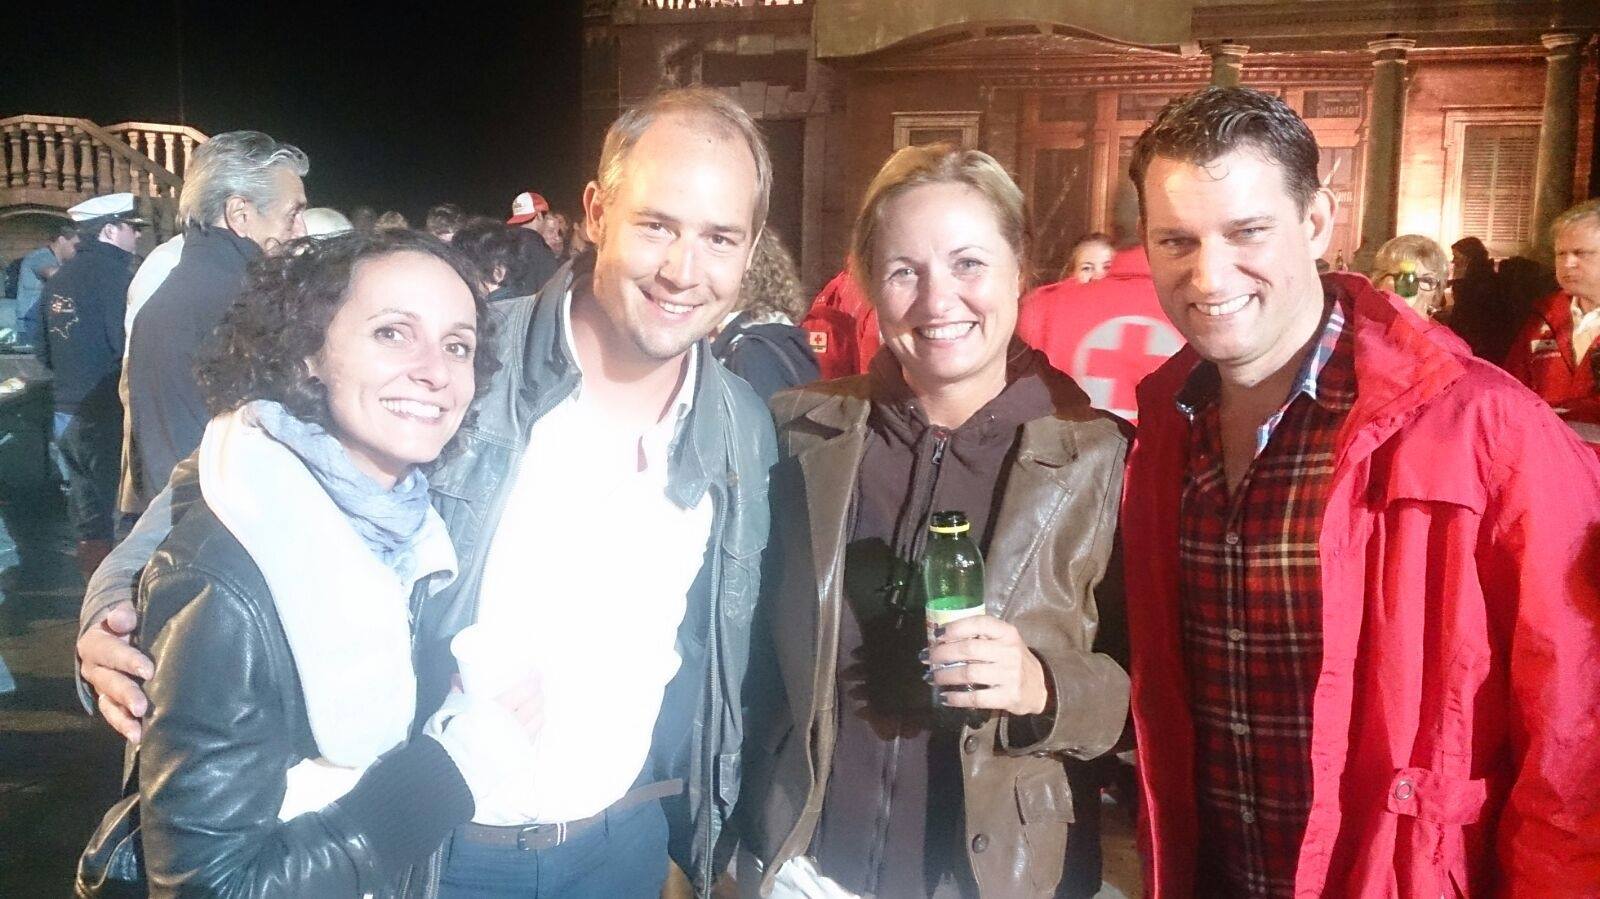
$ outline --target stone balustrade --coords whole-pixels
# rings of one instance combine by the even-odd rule
[[[86,119],[25,115],[0,120],[0,205],[72,205],[70,198],[125,191],[143,197],[176,199],[191,153],[207,136],[187,127],[131,122],[105,129]]]
[[[95,195],[118,192],[133,192],[142,211],[155,225],[152,236],[159,240],[173,231],[178,198],[193,150],[208,137],[186,126],[131,122],[104,128],[86,119],[31,115],[0,119],[0,211],[65,213],[72,206]]]

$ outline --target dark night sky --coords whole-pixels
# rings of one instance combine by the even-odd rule
[[[185,122],[208,134],[251,127],[302,147],[312,159],[307,185],[310,203],[348,209],[359,203],[401,210],[416,224],[430,204],[452,199],[474,212],[504,216],[515,193],[530,188],[544,193],[558,208],[575,209],[588,171],[579,156],[580,0],[527,0],[523,3],[370,5],[328,0],[320,4],[158,0],[147,3],[30,4],[8,15],[0,58],[0,117],[24,113],[85,117],[104,125],[124,121]]]

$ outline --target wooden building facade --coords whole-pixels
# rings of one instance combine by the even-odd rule
[[[1480,236],[1498,256],[1537,251],[1544,225],[1559,210],[1598,189],[1596,140],[1598,3],[1555,0],[1230,0],[749,0],[589,0],[586,8],[584,94],[586,141],[595,156],[606,125],[621,107],[664,85],[702,83],[729,90],[759,119],[778,166],[772,220],[799,256],[808,287],[818,286],[840,268],[856,204],[868,180],[894,148],[946,139],[986,150],[1013,171],[1031,204],[1039,250],[1035,275],[1054,275],[1071,240],[1091,230],[1127,230],[1136,215],[1126,171],[1130,145],[1168,98],[1210,83],[1236,83],[1278,93],[1306,119],[1322,146],[1322,173],[1341,201],[1331,261],[1340,255],[1358,268],[1388,236],[1422,233],[1446,245],[1467,234]]]

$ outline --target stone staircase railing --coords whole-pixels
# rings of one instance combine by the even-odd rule
[[[190,127],[134,122],[103,127],[85,119],[35,115],[23,115],[0,119],[0,207],[51,207],[63,210],[93,195],[128,191],[147,201],[143,204],[158,216],[171,217],[193,149],[208,138]]]

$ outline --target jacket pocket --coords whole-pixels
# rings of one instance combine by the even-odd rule
[[[1026,848],[1025,866],[1035,888],[1048,894],[1053,893],[1062,878],[1069,828],[1075,818],[1071,788],[1064,768],[1058,760],[1050,759],[1037,764],[1028,764],[1016,778],[1015,796]]]
[[[1440,825],[1463,826],[1478,822],[1487,796],[1486,780],[1461,778],[1442,774],[1423,768],[1400,768],[1392,779],[1386,799],[1387,809],[1396,814],[1413,817]]]

